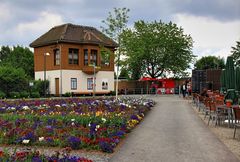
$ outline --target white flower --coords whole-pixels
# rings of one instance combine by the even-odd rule
[[[24,144],[28,144],[30,141],[31,140],[27,140],[25,139],[21,142]]]
[[[39,137],[39,140],[40,142],[44,140],[44,137]]]
[[[62,107],[59,105],[55,105],[55,107],[60,107],[58,108]]]
[[[76,124],[73,122],[70,124],[73,126]]]
[[[73,122],[76,120],[74,118],[70,120]]]
[[[105,123],[107,120],[104,118],[102,118],[103,123]]]
[[[90,122],[88,126],[91,127],[91,123]]]
[[[97,125],[96,128],[99,129],[100,127],[100,125]]]
[[[10,110],[16,110],[16,108],[15,107],[11,107]]]
[[[27,106],[23,106],[22,110],[23,109],[24,110],[28,110],[31,109]]]

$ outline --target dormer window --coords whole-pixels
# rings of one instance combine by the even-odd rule
[[[69,48],[68,60],[70,61],[68,61],[69,63],[70,64],[78,65],[79,59],[79,50],[77,49]]]

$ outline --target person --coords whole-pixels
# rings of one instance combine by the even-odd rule
[[[191,96],[191,87],[190,83],[191,82],[187,83],[187,91],[188,97]]]
[[[186,91],[187,89],[186,84],[182,84],[181,89],[183,97],[184,99],[186,96]]]

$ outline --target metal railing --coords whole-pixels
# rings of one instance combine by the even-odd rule
[[[124,88],[126,89],[121,89],[117,92],[121,95],[125,95],[138,94],[175,94],[175,93],[174,89],[171,89],[171,93],[167,92],[161,88],[159,89],[155,89],[139,88]]]

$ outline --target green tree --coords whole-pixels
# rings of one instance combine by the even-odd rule
[[[146,74],[153,78],[156,78],[161,76],[168,72],[173,74],[178,75],[184,72],[188,68],[194,57],[192,53],[192,39],[190,35],[184,34],[183,29],[172,22],[166,23],[154,21],[150,23],[142,21],[136,21],[133,29],[129,29],[124,31],[122,35],[122,40],[123,48],[127,57],[126,61],[129,66],[132,70],[133,77],[138,77],[144,74]],[[136,78],[134,79],[140,79]]]
[[[28,81],[26,77],[26,75],[23,69],[19,68],[20,69],[16,68],[7,66],[0,66],[0,91],[4,92],[4,93],[9,95],[11,91],[12,92],[20,92],[28,89]]]
[[[17,68],[22,68],[25,72],[28,78],[34,78],[34,62],[33,53],[30,49],[26,47],[16,46],[12,48],[10,48],[7,46],[2,46],[1,50],[0,51],[0,66],[5,66]]]
[[[232,51],[231,51],[234,61],[234,62],[236,66],[240,66],[240,41],[237,41],[236,44],[237,44],[236,47],[232,47]]]
[[[122,69],[121,67],[121,71],[119,77],[120,78],[130,79],[129,78],[129,74],[127,68],[123,67]]]
[[[11,50],[9,46],[2,46],[0,49],[1,49],[0,52],[0,63],[1,65],[10,54],[11,52]]]
[[[120,36],[125,28],[126,28],[129,16],[128,17],[128,13],[130,10],[126,8],[114,8],[114,9],[113,13],[109,12],[109,14],[106,20],[101,21],[104,25],[105,26],[101,26],[103,32],[109,36],[111,38],[118,43],[119,46],[117,51],[115,59],[116,57],[117,70],[116,74],[117,78],[116,89],[118,89],[118,83],[119,69],[120,55],[121,57],[122,47],[121,38]],[[116,97],[117,99],[118,92],[117,90],[116,93]]]
[[[224,58],[222,58],[214,56],[206,56],[196,61],[196,63],[194,65],[195,69],[201,70],[210,69],[224,69],[225,67]]]

